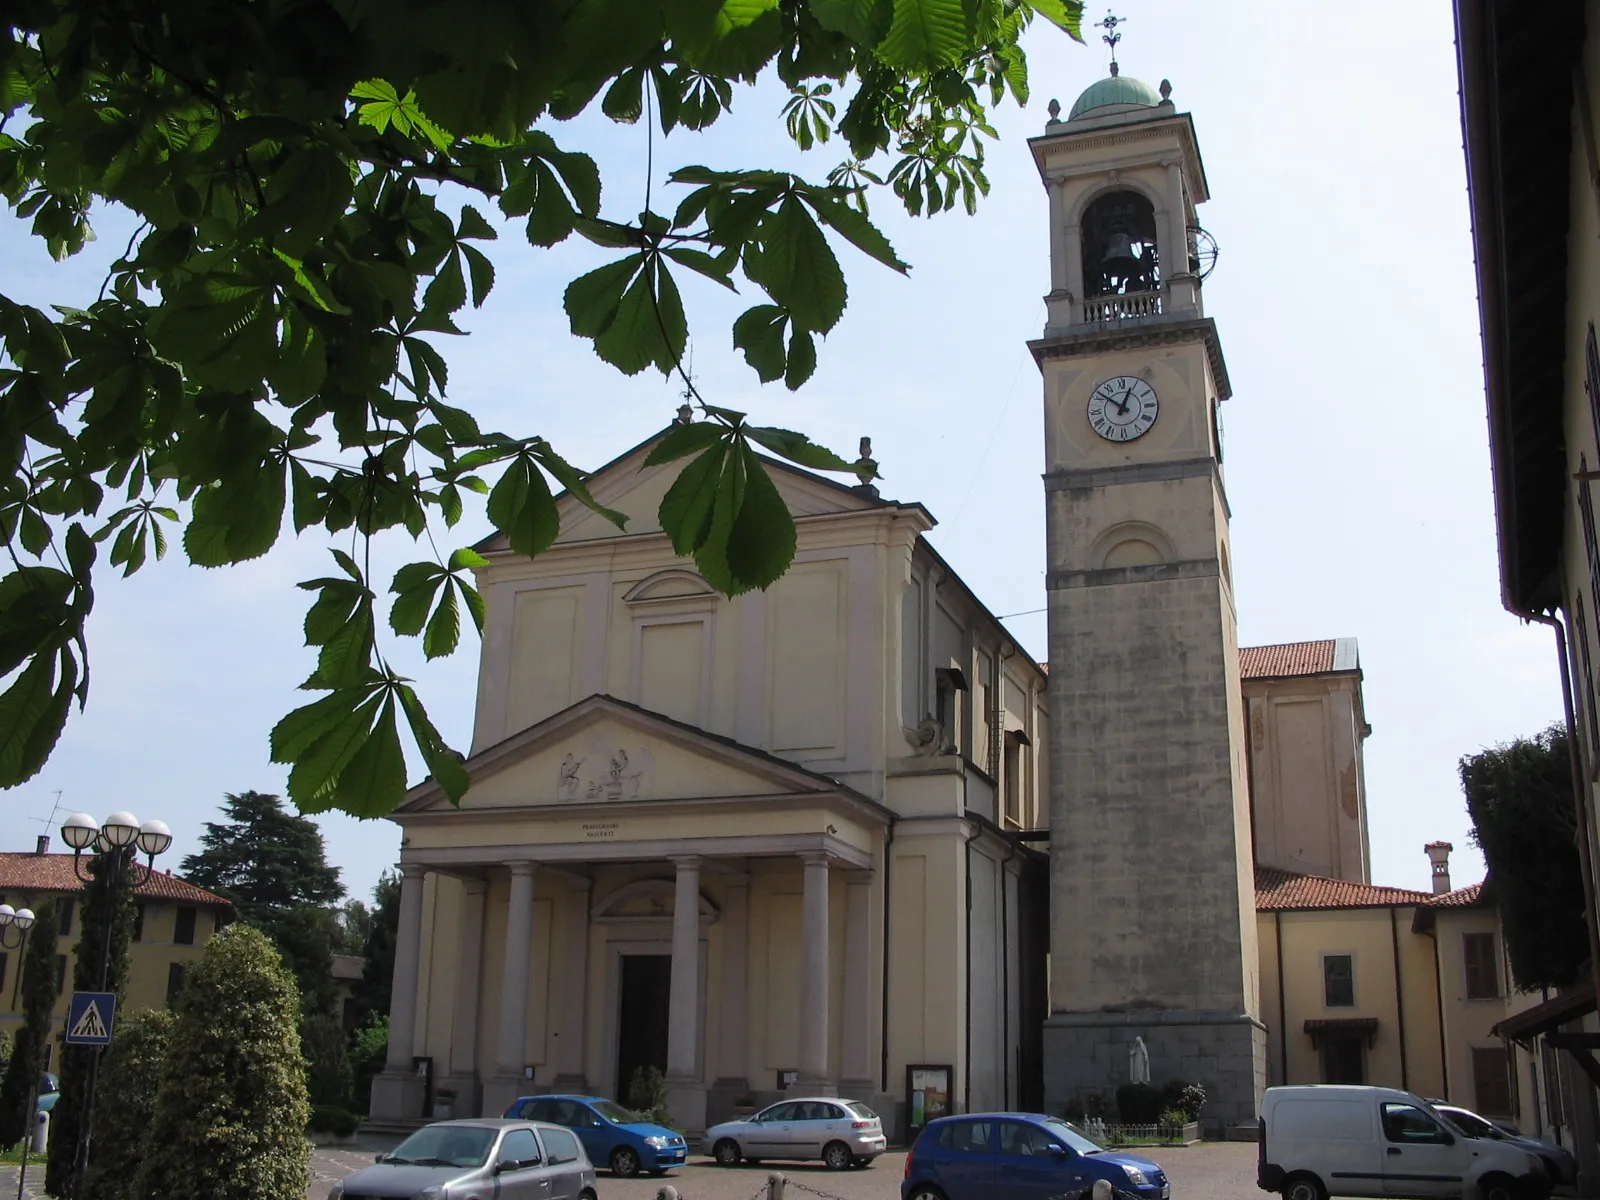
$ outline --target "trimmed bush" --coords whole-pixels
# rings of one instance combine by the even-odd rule
[[[359,1128],[361,1117],[342,1108],[329,1105],[316,1105],[311,1108],[308,1128],[311,1132],[332,1134],[341,1137],[352,1136]]]
[[[308,1095],[313,1106],[346,1108],[350,1105],[353,1082],[351,1068],[347,1053],[348,1038],[338,1017],[328,1014],[316,1014],[302,1021],[301,1034],[302,1052],[308,1064]]]
[[[1187,1113],[1180,1109],[1173,1108],[1165,1110],[1161,1113],[1157,1122],[1159,1135],[1163,1138],[1169,1140],[1176,1140],[1179,1136],[1184,1125],[1188,1123],[1189,1117]]]
[[[1155,1124],[1163,1108],[1161,1092],[1149,1084],[1131,1082],[1119,1086],[1115,1094],[1120,1123],[1132,1125],[1144,1125]]]
[[[653,1123],[666,1128],[674,1128],[668,1105],[668,1089],[662,1072],[654,1066],[637,1067],[629,1081],[628,1096],[628,1107],[638,1114],[642,1121]]]
[[[306,1090],[306,1069],[298,1036],[299,994],[276,949],[262,932],[236,924],[215,936],[189,974],[177,1005],[177,1018],[163,1070],[138,1194],[169,1200],[304,1200],[309,1181],[309,1143],[304,1135],[310,1116]]]
[[[28,1110],[29,1097],[43,1072],[51,1029],[53,1009],[57,1000],[56,961],[58,946],[58,906],[52,901],[42,904],[31,932],[22,965],[22,996],[26,1023],[16,1034],[6,1073],[0,1087],[0,1147],[11,1148],[22,1140],[32,1125]]]
[[[387,1055],[388,1031],[388,1016],[373,1016],[355,1032],[347,1058],[352,1073],[352,1108],[361,1113],[369,1112],[372,1081],[384,1068]]]
[[[151,1124],[174,1021],[173,1015],[164,1009],[128,1013],[118,1019],[112,1043],[105,1052],[97,1086],[96,1119],[85,1183],[85,1200],[144,1200],[135,1186],[138,1169],[146,1154],[146,1140]]]

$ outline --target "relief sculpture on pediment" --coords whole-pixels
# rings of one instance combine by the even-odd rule
[[[616,746],[589,746],[582,755],[568,751],[558,769],[557,796],[560,801],[605,801],[633,799],[640,797],[643,780],[651,764],[648,752],[631,754],[627,749]]]

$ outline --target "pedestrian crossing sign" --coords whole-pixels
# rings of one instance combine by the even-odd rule
[[[105,1046],[111,1041],[117,998],[115,993],[85,992],[74,991],[71,996],[66,1025],[65,1042],[70,1045]]]

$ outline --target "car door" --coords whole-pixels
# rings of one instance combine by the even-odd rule
[[[615,1140],[611,1128],[587,1105],[579,1101],[565,1100],[554,1104],[555,1117],[554,1123],[566,1126],[576,1134],[592,1163],[608,1163]]]
[[[552,1200],[579,1200],[585,1161],[578,1139],[572,1129],[545,1126],[538,1131],[544,1150],[545,1173],[550,1180],[550,1188],[545,1194]]]
[[[797,1111],[786,1157],[809,1159],[819,1157],[835,1112],[834,1106],[826,1102],[808,1101],[797,1104]]]
[[[939,1127],[936,1143],[937,1149],[936,1181],[947,1195],[958,1200],[979,1200],[992,1194],[996,1176],[994,1144],[996,1122],[992,1120],[957,1119]]]
[[[1383,1102],[1380,1107],[1380,1124],[1384,1142],[1383,1171],[1385,1196],[1419,1198],[1459,1196],[1464,1188],[1464,1163],[1469,1154],[1454,1136],[1428,1112],[1416,1104],[1401,1102]]]
[[[498,1200],[552,1200],[552,1178],[544,1165],[542,1149],[532,1129],[527,1127],[516,1127],[507,1130],[501,1139],[494,1158],[495,1183]]]
[[[757,1115],[757,1119],[752,1124],[752,1132],[748,1140],[746,1154],[752,1157],[782,1157],[788,1155],[790,1142],[793,1136],[794,1117],[800,1106],[793,1102],[783,1102],[772,1106]]]
[[[1092,1185],[1081,1159],[1061,1152],[1064,1148],[1043,1129],[1031,1123],[1018,1120],[997,1121],[997,1142],[991,1195],[997,1200],[1043,1200],[1063,1193],[1071,1195]]]

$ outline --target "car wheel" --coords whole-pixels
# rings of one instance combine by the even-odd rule
[[[830,1170],[838,1171],[847,1169],[853,1165],[854,1157],[848,1146],[844,1142],[835,1141],[829,1143],[823,1148],[822,1157],[825,1166]]]
[[[1286,1179],[1281,1193],[1285,1200],[1328,1200],[1328,1194],[1320,1179],[1312,1174],[1296,1174]]]
[[[579,1200],[598,1200],[596,1193],[592,1190],[585,1188],[580,1193]]]
[[[922,1184],[913,1189],[905,1198],[905,1200],[946,1200],[945,1194],[937,1186],[930,1184]]]
[[[1521,1194],[1514,1179],[1503,1175],[1490,1175],[1483,1179],[1480,1186],[1483,1200],[1520,1200]]]
[[[636,1151],[626,1146],[615,1148],[610,1160],[610,1166],[614,1175],[623,1178],[631,1178],[638,1174],[641,1164],[640,1159]]]
[[[738,1165],[742,1157],[738,1144],[732,1138],[725,1138],[716,1143],[713,1150],[714,1158],[719,1165],[730,1167]]]

